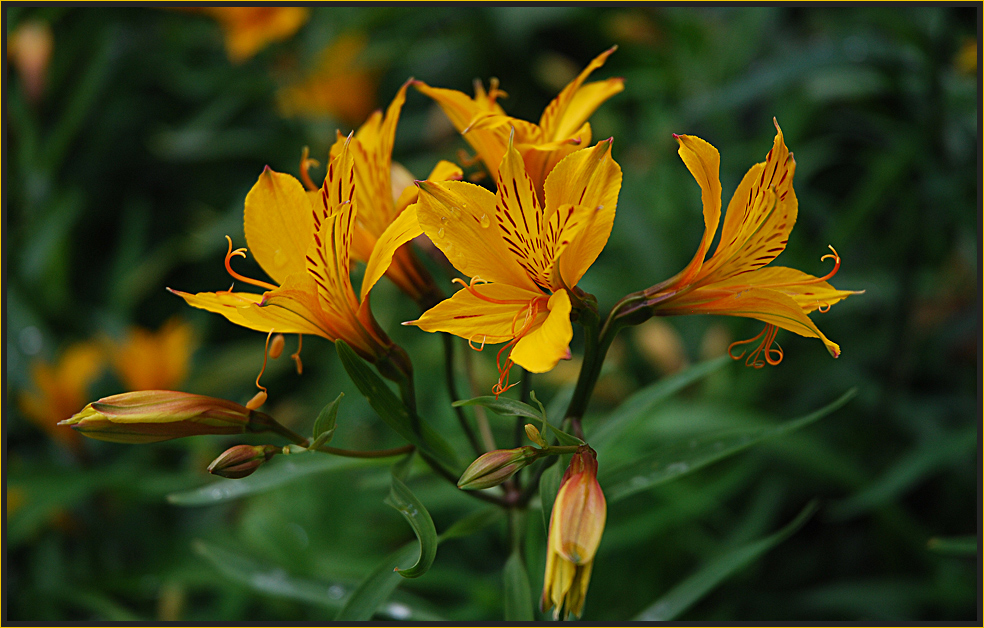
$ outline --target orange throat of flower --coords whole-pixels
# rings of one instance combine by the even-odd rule
[[[510,350],[525,336],[532,331],[536,320],[540,313],[546,311],[550,295],[539,295],[528,300],[516,299],[497,299],[484,295],[475,288],[476,283],[486,283],[475,276],[468,284],[457,278],[451,281],[459,284],[474,296],[486,302],[501,305],[513,305],[520,306],[512,321],[510,332],[514,337],[499,349],[496,359],[497,368],[499,373],[499,379],[493,387],[493,392],[496,398],[505,391],[519,383],[509,384],[509,372],[514,363],[508,355],[503,363],[503,354]],[[481,346],[475,347],[474,342],[478,334],[468,338],[469,347],[476,351],[481,351],[485,348],[486,336],[482,337]]]

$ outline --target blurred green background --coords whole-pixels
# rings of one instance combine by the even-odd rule
[[[213,437],[135,447],[57,437],[52,424],[94,399],[128,389],[117,357],[135,325],[154,332],[176,315],[188,331],[156,355],[191,363],[171,373],[172,387],[246,402],[262,359],[263,336],[187,306],[164,286],[190,291],[225,289],[225,233],[242,247],[242,201],[264,166],[297,175],[302,145],[323,163],[337,127],[347,133],[372,106],[385,106],[408,76],[470,93],[473,78],[500,78],[508,114],[531,120],[594,55],[617,43],[620,48],[592,78],[624,76],[626,86],[591,118],[596,140],[611,136],[624,179],[612,240],[581,284],[608,309],[620,296],[670,277],[689,261],[702,233],[699,190],[677,156],[672,133],[698,134],[721,150],[725,202],[745,171],[769,151],[775,115],[796,158],[799,221],[778,263],[823,276],[830,267],[818,259],[832,243],[844,259],[835,286],[866,291],[813,318],[844,353],[833,361],[820,343],[782,332],[783,364],[758,371],[731,363],[656,408],[598,459],[609,468],[668,438],[791,419],[821,407],[856,385],[858,396],[821,422],[679,479],[611,504],[583,619],[627,621],[720,554],[779,529],[815,497],[821,508],[799,532],[695,601],[678,619],[708,622],[760,620],[979,620],[980,404],[978,41],[979,9],[938,7],[754,8],[315,7],[291,34],[232,61],[222,35],[234,27],[201,13],[140,8],[5,8],[7,55],[4,258],[6,613],[11,620],[324,620],[384,556],[413,537],[405,522],[382,502],[388,490],[388,468],[309,469],[303,479],[261,494],[190,507],[169,503],[165,496],[213,482],[204,468],[217,453],[242,440]],[[612,350],[585,426],[588,433],[630,393],[760,331],[754,321],[695,317],[661,320],[624,332]],[[501,570],[509,549],[501,522],[473,536],[444,544],[430,573],[404,585],[377,617],[467,620],[502,618]],[[325,402],[346,391],[336,443],[371,449],[399,444],[348,381],[329,342],[308,337],[299,378],[286,356],[267,367],[268,412],[304,432]],[[451,425],[440,369],[441,339],[397,324],[416,317],[414,305],[383,281],[372,301],[378,320],[415,359],[423,413],[440,425]],[[420,177],[465,146],[434,104],[411,88],[398,129],[394,157]],[[412,484],[442,530],[478,504],[424,474]],[[542,584],[543,534],[534,509],[527,554],[534,596]],[[550,399],[577,374],[572,364],[532,381],[540,399]],[[492,386],[494,356],[489,350],[476,359],[480,381]],[[263,276],[251,257],[236,264],[245,275]]]

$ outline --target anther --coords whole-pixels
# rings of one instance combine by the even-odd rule
[[[283,351],[285,340],[283,334],[278,334],[273,337],[269,352],[269,356],[274,359],[278,359]]]

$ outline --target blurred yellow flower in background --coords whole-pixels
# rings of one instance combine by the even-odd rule
[[[183,9],[207,14],[219,23],[223,31],[227,53],[230,60],[237,63],[247,60],[271,43],[288,39],[298,31],[309,19],[310,9],[302,7],[278,6],[268,7],[260,6],[238,7],[225,6],[221,7],[194,7]]]
[[[367,38],[362,32],[339,35],[320,54],[320,58],[314,70],[298,81],[281,88],[276,95],[280,113],[286,117],[310,116],[332,116],[347,124],[354,125],[365,119],[375,106],[378,81],[377,72],[361,63],[359,59],[366,46]]]
[[[57,423],[74,415],[89,399],[88,388],[100,375],[104,366],[104,353],[96,343],[80,342],[67,347],[54,364],[38,361],[33,363],[30,369],[35,391],[23,391],[18,396],[19,407],[26,417],[56,440],[73,449],[80,447],[81,439],[77,433],[55,427]]]
[[[132,327],[124,341],[110,346],[110,358],[115,371],[126,388],[132,390],[173,389],[183,382],[187,375],[190,359],[197,345],[191,325],[177,317],[172,317],[156,333],[139,327]]]
[[[7,56],[10,62],[17,70],[22,86],[29,101],[36,102],[42,97],[46,86],[47,72],[54,45],[52,31],[47,22],[37,21],[29,21],[19,24],[10,36],[7,45]]]

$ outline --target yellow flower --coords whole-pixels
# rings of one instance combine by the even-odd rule
[[[407,229],[415,228],[414,212],[406,213],[406,209],[417,201],[418,190],[414,183],[414,177],[402,166],[391,161],[397,123],[406,97],[408,82],[401,87],[385,113],[376,110],[350,139],[340,134],[330,153],[333,158],[340,154],[347,142],[354,162],[356,184],[359,190],[359,210],[352,240],[352,257],[367,263],[377,243],[389,229],[398,229],[400,246],[418,235],[419,231],[412,235]],[[432,279],[416,258],[410,246],[401,246],[393,253],[391,264],[386,272],[398,287],[416,301],[431,304],[440,298]],[[462,170],[450,161],[440,161],[428,176],[428,180],[441,181],[461,178]],[[313,191],[308,194],[316,204],[319,193]]]
[[[46,21],[24,21],[11,34],[7,48],[7,56],[13,66],[17,69],[25,94],[30,102],[35,103],[41,99],[46,87],[47,73],[54,45],[52,30]]]
[[[146,390],[113,395],[88,404],[82,411],[57,424],[70,427],[88,437],[106,441],[132,444],[149,443],[196,435],[223,435],[265,431],[271,428],[273,421],[267,415],[226,400],[182,392],[159,390]]]
[[[31,366],[31,377],[37,392],[22,392],[19,396],[19,405],[24,414],[53,438],[73,448],[81,445],[78,435],[56,427],[58,422],[74,414],[85,402],[88,397],[88,388],[100,374],[104,365],[103,351],[93,343],[83,342],[74,344],[66,348],[54,365],[36,361]]]
[[[597,479],[597,464],[595,452],[585,446],[582,451],[575,453],[564,475],[552,509],[549,527],[544,587],[541,599],[541,610],[545,612],[554,607],[554,619],[570,615],[581,616],[595,555],[603,533],[606,520],[606,500]]]
[[[125,341],[112,347],[110,352],[112,364],[125,387],[132,390],[168,389],[176,387],[183,382],[187,375],[190,358],[196,347],[191,326],[174,316],[155,333],[138,327],[131,328]]]
[[[375,73],[359,64],[358,57],[366,47],[366,37],[362,34],[344,34],[337,38],[321,52],[319,63],[312,73],[301,81],[288,85],[278,91],[277,98],[281,113],[285,116],[334,116],[347,123],[357,123],[365,119],[374,106],[377,83]]]
[[[540,202],[544,202],[543,191],[547,176],[556,165],[569,154],[591,143],[591,126],[586,120],[604,101],[623,90],[624,79],[616,78],[585,84],[587,77],[596,69],[602,66],[607,58],[617,47],[613,47],[594,59],[544,110],[538,124],[507,116],[496,101],[506,95],[498,86],[497,80],[492,79],[488,93],[477,81],[474,99],[454,90],[431,87],[421,82],[415,82],[415,87],[438,103],[457,130],[461,132],[482,159],[490,173],[494,175],[507,150],[511,134],[515,133],[514,146],[522,157]]]
[[[371,251],[359,294],[354,291],[349,274],[356,219],[363,202],[371,194],[358,179],[351,147],[348,143],[330,163],[315,212],[302,184],[295,177],[266,168],[247,196],[245,206],[245,232],[248,245],[259,264],[278,285],[242,276],[231,269],[230,260],[234,255],[245,256],[244,249],[230,250],[226,258],[226,268],[234,278],[267,289],[264,294],[231,291],[192,294],[171,290],[193,306],[221,314],[233,323],[262,332],[313,334],[335,341],[342,338],[367,360],[374,361],[387,355],[394,345],[374,320],[369,305],[369,292],[387,268],[396,249],[407,240],[398,239],[405,230],[399,220],[384,232]]]
[[[294,35],[308,20],[310,13],[309,9],[301,7],[268,6],[234,7],[202,7],[186,9],[200,11],[214,18],[220,25],[223,31],[227,53],[230,60],[237,63],[247,60],[271,43],[287,39]]]
[[[495,389],[497,394],[508,388],[508,371],[513,362],[532,372],[546,372],[570,354],[568,345],[572,337],[570,288],[574,287],[605,246],[612,228],[622,172],[611,156],[611,140],[571,154],[557,165],[545,182],[545,204],[541,206],[520,154],[510,143],[498,171],[496,195],[470,182],[418,182],[421,192],[416,213],[420,227],[461,273],[472,280],[454,295],[423,314],[419,320],[408,322],[430,332],[443,331],[483,344],[508,342],[499,352],[500,379]],[[501,354],[511,347],[509,359],[502,365]]]
[[[793,186],[795,162],[784,142],[781,130],[776,122],[777,135],[764,163],[755,164],[741,181],[728,206],[719,243],[713,255],[704,261],[721,217],[721,186],[719,180],[719,153],[713,146],[694,136],[677,136],[680,156],[701,187],[705,230],[696,255],[685,269],[672,278],[645,291],[646,305],[655,315],[718,314],[753,318],[767,323],[763,332],[751,340],[733,344],[728,353],[737,360],[745,355],[730,354],[734,346],[762,338],[760,346],[748,356],[746,363],[757,368],[782,361],[782,349],[772,346],[778,328],[786,329],[802,336],[820,338],[835,359],[840,353],[839,346],[824,336],[806,314],[816,310],[827,311],[832,305],[857,292],[834,289],[827,281],[839,270],[840,258],[835,251],[820,259],[834,259],[834,268],[828,275],[819,278],[791,268],[777,267],[764,268],[783,251],[797,216],[797,201]]]

